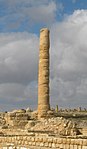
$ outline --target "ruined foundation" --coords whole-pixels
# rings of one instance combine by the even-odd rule
[[[0,149],[51,149],[49,148],[54,149],[87,149],[87,139],[83,139],[79,138],[81,139],[67,138],[56,138],[55,136],[55,138],[51,136],[52,137],[48,136],[44,135],[45,136],[32,136],[34,137],[26,135],[24,136],[13,136],[15,135],[11,136],[0,137]]]
[[[49,40],[49,30],[46,28],[44,28],[40,30],[40,45],[39,60],[39,67],[38,82],[38,117],[42,117],[46,115],[46,112],[50,109],[49,98],[49,49],[50,45]]]

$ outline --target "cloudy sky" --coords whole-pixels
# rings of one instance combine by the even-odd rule
[[[39,40],[39,32],[41,28],[45,27],[49,28],[50,32],[50,39],[51,41],[50,52],[50,98],[51,106],[54,107],[58,104],[60,108],[75,108],[80,106],[83,108],[87,108],[87,0],[0,0],[0,111],[4,110],[5,111],[14,109],[31,107],[32,108],[37,109],[37,99],[38,101],[37,92],[38,88],[37,87],[38,70]]]

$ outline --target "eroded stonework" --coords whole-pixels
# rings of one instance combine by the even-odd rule
[[[37,112],[30,110],[32,111],[27,110],[19,109],[21,110],[17,110],[10,112],[4,113],[0,113],[0,149],[8,149],[12,149],[16,147],[16,149],[22,149],[20,148],[29,149],[45,149],[50,148],[61,149],[86,149],[87,147],[87,111],[80,111],[73,112],[75,111],[67,112],[66,111],[60,112],[58,110],[58,112],[51,110],[47,112],[47,117],[45,118],[40,118],[38,121]]]
[[[39,67],[38,82],[38,117],[46,116],[46,112],[50,109],[49,98],[49,49],[50,45],[49,36],[49,30],[46,28],[44,28],[40,30],[40,45],[39,60]]]

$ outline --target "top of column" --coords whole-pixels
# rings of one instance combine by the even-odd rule
[[[50,32],[48,28],[42,28],[40,31],[40,48],[44,47],[42,48],[47,47],[49,48],[50,47],[49,34]]]
[[[43,28],[39,31],[41,32],[45,31],[49,32],[49,29],[47,28]]]

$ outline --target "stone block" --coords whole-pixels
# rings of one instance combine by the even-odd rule
[[[29,135],[27,138],[27,141],[31,141],[31,137]]]
[[[42,141],[40,144],[40,147],[44,147],[44,143]]]
[[[83,146],[86,146],[87,148],[87,139],[83,139]]]
[[[82,145],[83,143],[83,139],[79,139],[79,145],[83,146]]]
[[[29,142],[25,141],[25,145],[28,145],[28,143]]]
[[[87,149],[87,146],[82,146],[82,149]]]
[[[71,139],[71,143],[69,144],[74,145],[75,144],[75,140],[73,139]]]
[[[40,146],[40,143],[38,142],[36,142],[36,146]]]
[[[20,140],[20,137],[18,135],[16,139],[19,140]]]
[[[46,147],[50,146],[49,145],[48,142],[45,142],[44,145]]]
[[[74,145],[71,145],[70,143],[70,149],[74,149]]]
[[[25,147],[20,147],[20,149],[28,149]]]
[[[51,148],[52,147],[52,143],[49,143],[49,147]]]
[[[44,137],[43,140],[44,143],[47,142],[47,138]]]
[[[56,148],[60,149],[59,148],[59,144],[55,144]]]
[[[32,142],[28,142],[28,143],[31,147],[32,143]]]
[[[9,149],[13,149],[13,147],[9,147]]]
[[[48,142],[51,143],[53,142],[53,138],[48,138]],[[57,141],[57,140],[56,139],[56,141]]]
[[[80,143],[79,139],[75,139],[75,145],[79,145]]]
[[[70,145],[66,144],[65,149],[70,149]]]
[[[71,144],[71,139],[67,139],[67,144]]]
[[[59,148],[62,149],[63,149],[63,144],[59,144]]]
[[[58,138],[57,141],[58,144],[62,144],[63,142],[64,141],[60,138]]]
[[[32,145],[35,146],[36,146],[36,142],[32,142]]]
[[[67,142],[67,141],[64,137],[63,142],[65,145]]]
[[[22,143],[21,139],[20,141],[19,139],[18,144],[21,145]]]
[[[74,149],[78,149],[78,145],[74,145]]]
[[[83,147],[78,145],[78,149],[83,149],[81,148]]]
[[[57,143],[57,138],[54,138],[53,141],[53,143]]]
[[[56,144],[54,143],[52,143],[52,148],[55,148],[56,146]]]
[[[32,136],[31,141],[34,142],[35,140],[34,136],[33,138]]]
[[[27,140],[27,136],[24,136],[23,139],[25,142]]]

